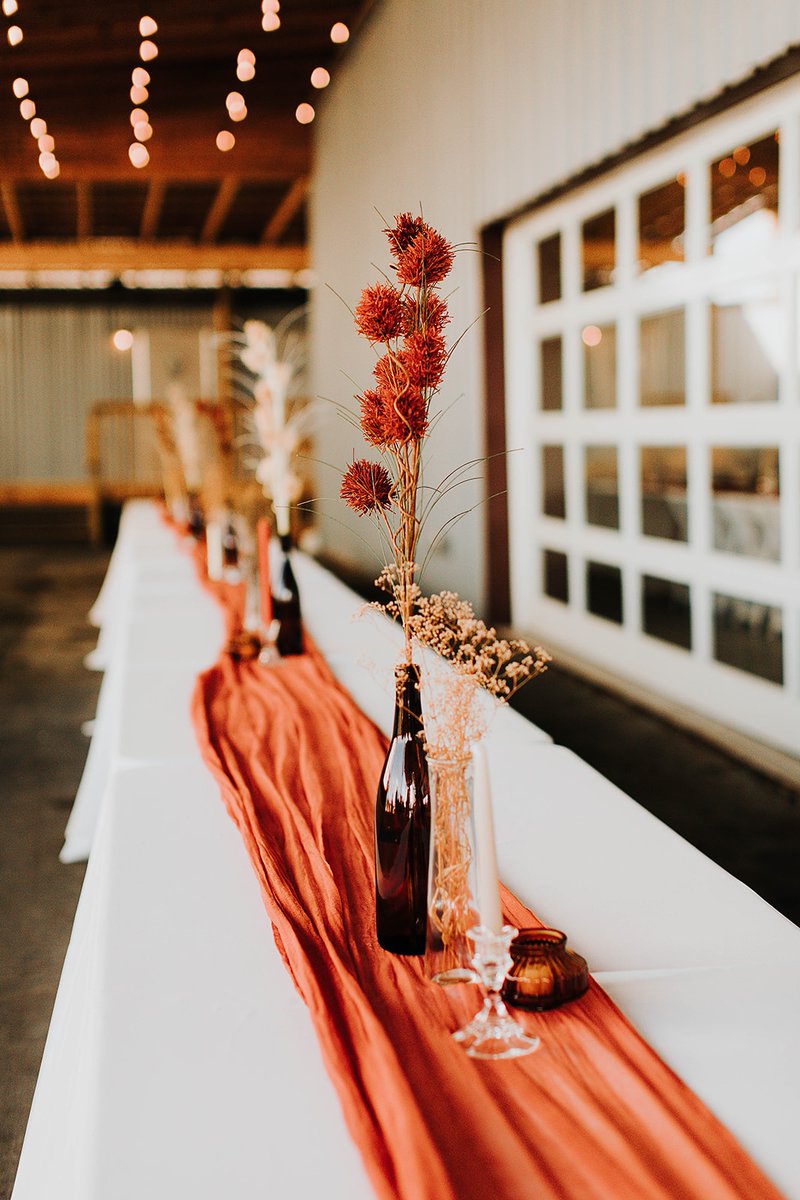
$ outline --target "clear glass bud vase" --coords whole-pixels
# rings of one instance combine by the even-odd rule
[[[475,839],[473,815],[473,771],[471,758],[451,759],[428,757],[428,765],[431,799],[431,843],[429,864],[427,966],[429,976],[441,985],[476,981],[478,977],[471,963],[473,948],[467,934],[478,922],[475,900]]]

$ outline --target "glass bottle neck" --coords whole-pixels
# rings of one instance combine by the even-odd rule
[[[404,664],[396,668],[395,677],[396,692],[393,737],[404,736],[416,737],[422,730],[422,716],[419,668],[414,664]]]

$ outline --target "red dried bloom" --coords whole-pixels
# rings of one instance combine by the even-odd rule
[[[398,336],[402,329],[403,312],[400,294],[391,284],[380,282],[372,286],[365,288],[355,311],[356,326],[359,333],[373,343],[378,342],[384,343]]]
[[[411,333],[405,338],[404,347],[399,356],[411,384],[423,390],[435,390],[441,382],[447,359],[446,345],[441,333],[426,329]]]
[[[369,414],[375,418],[370,427],[370,433],[375,432],[373,444],[383,447],[393,444],[421,439],[427,431],[428,421],[427,406],[420,388],[411,381],[400,356],[386,355],[375,364],[374,373],[378,383],[377,391],[378,403]]]
[[[388,444],[385,434],[385,426],[383,418],[383,406],[377,390],[368,390],[358,397],[361,410],[361,427],[366,441],[375,447],[383,448]]]
[[[422,229],[417,233],[402,252],[397,255],[397,277],[402,283],[414,286],[432,286],[442,281],[451,270],[454,259],[454,252],[450,243],[439,233],[425,223]]]
[[[425,223],[421,217],[415,217],[406,212],[396,216],[394,229],[384,229],[384,232],[388,238],[392,255],[396,257],[405,251],[418,233],[424,229]]]
[[[436,332],[441,333],[450,320],[450,315],[445,301],[433,292],[425,291],[406,295],[403,301],[403,332],[407,334],[422,329],[426,329]]]
[[[387,470],[383,465],[364,459],[352,461],[345,472],[340,489],[340,496],[353,510],[362,515],[391,508],[392,481]]]

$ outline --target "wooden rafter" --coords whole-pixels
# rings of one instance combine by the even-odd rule
[[[91,237],[93,222],[91,184],[88,180],[78,180],[76,184],[76,230],[78,239],[83,240]]]
[[[215,242],[230,211],[239,189],[240,181],[234,176],[226,176],[221,182],[206,218],[200,239],[203,244],[210,244]]]
[[[24,242],[24,226],[15,188],[13,181],[7,180],[0,180],[0,198],[13,242],[18,244]]]
[[[278,242],[281,236],[292,220],[305,200],[308,191],[309,179],[307,175],[302,175],[293,182],[283,197],[274,213],[266,224],[262,237],[262,242],[267,245],[272,245]]]
[[[0,270],[106,270],[118,273],[125,270],[187,270],[216,269],[224,271],[242,271],[257,269],[300,271],[309,265],[307,248],[303,246],[259,246],[250,244],[194,245],[186,242],[154,241],[147,242],[126,238],[97,238],[78,243],[38,241],[0,243]]]
[[[153,178],[150,179],[142,214],[140,230],[140,237],[145,241],[155,238],[158,230],[167,185],[165,179]]]

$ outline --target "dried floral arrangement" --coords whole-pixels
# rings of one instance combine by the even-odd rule
[[[472,744],[484,736],[495,705],[507,703],[519,689],[545,671],[552,658],[541,646],[531,646],[522,639],[505,639],[476,616],[470,603],[450,590],[426,596],[416,584],[412,586],[409,631],[413,641],[435,653],[423,656],[422,669],[426,729],[425,734],[426,750],[430,757],[455,761],[468,757]],[[389,599],[378,607],[397,620],[400,616],[391,573],[385,570],[376,583],[389,593]]]
[[[243,332],[231,337],[235,353],[234,380],[237,395],[242,403],[244,415],[244,458],[271,504],[280,536],[290,533],[290,509],[300,501],[306,482],[299,464],[301,452],[309,437],[316,414],[316,405],[309,402],[304,393],[305,342],[295,326],[305,310],[296,309],[274,328],[261,321],[249,320],[244,323]]]
[[[416,556],[426,506],[421,503],[422,446],[434,418],[430,407],[439,390],[449,356],[444,334],[450,315],[439,288],[451,271],[455,253],[452,245],[421,218],[404,212],[396,218],[394,226],[385,230],[397,283],[384,280],[365,288],[354,313],[357,331],[380,352],[374,367],[374,386],[357,397],[360,407],[360,427],[366,442],[381,452],[382,462],[356,458],[345,470],[339,494],[357,514],[372,516],[386,536],[392,564],[388,578],[394,603],[405,634],[405,663],[412,662],[411,619],[415,594]]]

